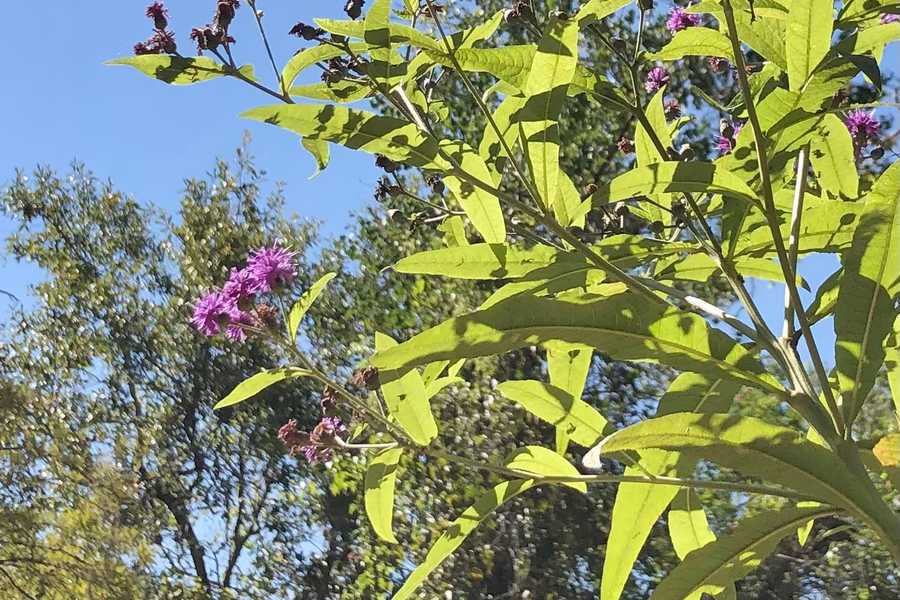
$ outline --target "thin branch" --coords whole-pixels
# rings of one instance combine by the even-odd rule
[[[790,235],[788,253],[792,271],[796,273],[797,269],[799,246],[799,239],[808,167],[808,161],[807,148],[803,147],[800,152],[797,161],[796,181],[791,214]],[[782,339],[787,340],[793,339],[794,329],[794,313],[790,293],[786,286],[784,297],[784,320],[782,332]]]
[[[248,0],[249,7],[253,12],[258,28],[262,40],[270,63],[274,72],[283,96],[288,96],[281,73],[274,58],[262,21],[262,14],[256,7],[256,0]]]

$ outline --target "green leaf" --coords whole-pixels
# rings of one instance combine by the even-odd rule
[[[783,20],[767,18],[753,18],[748,0],[736,0],[732,2],[738,36],[741,41],[784,71],[787,67],[787,63],[785,55],[785,24]],[[726,22],[720,3],[716,1],[704,2],[688,8],[688,12],[709,12],[715,16],[720,25],[720,29],[723,33],[727,32]]]
[[[402,448],[389,448],[373,456],[368,465],[365,475],[365,484],[364,503],[367,516],[375,532],[381,540],[391,543],[398,543],[392,529],[395,487],[397,475],[398,462],[402,454]]]
[[[790,4],[787,26],[786,49],[787,67],[790,89],[794,91],[801,90],[809,77],[830,50],[832,34],[832,22],[834,6],[832,0],[792,0]]]
[[[719,539],[707,544],[691,553],[659,584],[650,596],[650,600],[682,600],[698,593],[719,594],[736,581],[757,568],[766,557],[774,551],[781,540],[789,535],[800,525],[811,519],[834,513],[831,507],[793,508],[766,511],[743,520],[733,531]]]
[[[565,476],[572,476],[576,477],[580,475],[578,470],[562,456],[546,448],[538,446],[529,446],[516,450],[509,458],[505,467],[540,477]],[[582,482],[564,482],[561,484],[583,493],[587,493],[587,484]]]
[[[390,23],[390,43],[395,44],[409,44],[421,49],[442,51],[443,47],[441,42],[411,27],[397,23]],[[365,21],[360,21],[317,18],[313,21],[321,28],[330,33],[351,38],[363,39],[365,35]]]
[[[893,328],[886,345],[886,357],[885,364],[887,371],[887,378],[893,401],[896,416],[900,421],[900,315],[895,320]]]
[[[446,219],[439,224],[437,229],[444,233],[444,243],[449,247],[457,247],[468,246],[469,244],[465,231],[465,224],[460,216],[454,215]]]
[[[574,401],[581,399],[591,363],[593,349],[589,347],[561,342],[552,342],[545,345],[547,353],[547,361],[550,383],[569,394]],[[567,418],[556,425],[556,451],[561,455],[565,454],[568,446],[570,425]]]
[[[502,301],[487,309],[450,319],[398,346],[377,354],[371,361],[380,368],[403,369],[436,361],[494,355],[525,346],[556,340],[592,346],[616,359],[664,363],[675,368],[703,373],[715,378],[727,378],[779,394],[784,393],[780,386],[747,350],[719,330],[709,328],[702,317],[658,304],[629,292],[607,297],[591,295],[553,299],[519,296]]]
[[[665,90],[660,90],[648,101],[645,113],[648,122],[651,126],[652,132],[657,137],[665,148],[670,148],[672,144],[672,138],[668,129],[664,106],[664,98]],[[661,155],[653,141],[651,133],[646,131],[642,123],[638,122],[635,127],[635,153],[638,166],[644,166],[665,161],[667,157]]]
[[[437,437],[438,430],[427,399],[427,395],[424,382],[420,373],[414,369],[402,373],[388,369],[379,371],[379,381],[388,411],[391,415],[416,444],[425,446]],[[388,335],[376,332],[375,345],[377,352],[383,352],[395,347],[397,343]]]
[[[472,506],[464,511],[441,535],[430,549],[424,561],[412,572],[398,592],[394,595],[393,600],[406,600],[413,597],[415,591],[436,568],[462,544],[466,537],[486,518],[501,505],[534,486],[533,480],[517,480],[515,481],[502,482],[478,498]]]
[[[512,151],[518,141],[519,129],[516,123],[518,119],[517,113],[525,104],[526,100],[523,96],[507,95],[495,110],[492,116],[496,130],[490,123],[486,125],[479,148],[479,154],[483,158],[491,173],[494,184],[499,185],[505,161],[510,160],[504,149],[497,132],[498,129],[503,140]]]
[[[300,50],[282,68],[282,79],[286,88],[291,89],[298,75],[308,68],[319,62],[342,56],[346,54],[345,48],[324,44]],[[355,42],[348,45],[353,54],[360,54],[367,51],[369,47],[366,43]]]
[[[244,118],[264,122],[287,129],[307,138],[324,140],[375,154],[382,154],[395,161],[426,168],[441,169],[447,165],[438,159],[438,145],[419,131],[415,125],[403,120],[339,106],[325,105],[287,105],[279,104],[254,108],[242,114]]]
[[[706,193],[727,195],[755,202],[756,194],[739,178],[727,171],[719,168],[714,163],[698,162],[684,162],[666,161],[637,168],[616,177],[610,182],[600,187],[593,196],[593,203],[597,205],[626,200],[642,195],[650,196],[661,193]]]
[[[812,325],[832,314],[836,305],[840,287],[840,283],[843,272],[843,268],[839,268],[834,272],[818,288],[814,300],[807,309],[807,317]]]
[[[661,280],[706,281],[720,270],[718,265],[712,258],[705,254],[694,254],[669,265],[654,276]],[[783,272],[777,263],[768,259],[762,258],[743,257],[735,261],[735,267],[742,276],[783,283],[784,279]],[[796,283],[806,290],[810,289],[808,283],[798,275]]]
[[[582,266],[587,264],[580,255],[558,250],[549,246],[537,245],[527,249],[498,244],[479,243],[466,246],[439,249],[421,252],[402,259],[394,265],[394,269],[401,273],[437,275],[463,279],[511,279],[520,278],[540,270],[544,272],[550,268],[557,266],[567,269],[573,266]]]
[[[501,382],[497,387],[497,391],[506,398],[519,404],[530,413],[544,421],[557,426],[564,422],[568,423],[570,427],[568,431],[570,439],[581,446],[589,447],[593,445],[604,435],[609,433],[611,429],[606,419],[591,406],[579,398],[574,398],[564,390],[542,382],[530,380]]]
[[[526,156],[539,197],[545,206],[550,207],[557,197],[559,170],[559,128],[558,119],[568,91],[568,87],[574,78],[578,59],[578,25],[576,21],[551,19],[538,45],[524,88],[526,103],[517,113]]]
[[[292,307],[288,317],[288,331],[292,341],[295,342],[301,321],[309,309],[317,299],[328,283],[337,276],[335,272],[329,272],[317,280],[295,303]]]
[[[689,56],[721,57],[733,62],[732,51],[730,41],[726,35],[716,30],[702,27],[691,27],[677,32],[668,43],[658,52],[649,55],[648,59],[652,60],[669,61],[677,60]]]
[[[168,84],[179,85],[187,85],[205,81],[228,75],[228,67],[224,66],[210,58],[204,57],[186,57],[166,55],[141,55],[116,58],[105,63],[111,65],[124,65],[133,67],[148,76]],[[238,69],[246,77],[253,78],[253,68],[248,64]]]
[[[626,451],[675,450],[698,459],[705,459],[738,471],[747,476],[761,478],[806,495],[815,500],[845,509],[870,523],[880,520],[886,507],[869,483],[857,477],[835,453],[808,439],[796,430],[770,424],[757,418],[712,414],[675,413],[641,422],[614,433],[603,441],[593,451],[603,455]],[[890,526],[896,530],[896,523]]]
[[[900,39],[900,23],[889,23],[876,25],[856,32],[839,43],[837,47],[838,51],[845,55],[860,55],[868,52],[880,57],[886,45]]]
[[[342,103],[353,103],[373,95],[373,91],[370,85],[358,83],[353,81],[341,81],[334,83],[323,82],[293,86],[288,90],[291,96]]]
[[[706,515],[699,498],[694,490],[690,488],[682,488],[673,501],[667,517],[667,524],[675,552],[679,559],[683,560],[692,552],[716,540],[716,536],[710,529]],[[721,600],[732,600],[736,598],[736,593],[733,584],[727,586],[718,596]],[[684,600],[701,600],[703,592],[696,592]]]
[[[653,527],[679,491],[677,487],[649,485],[640,483],[620,483],[612,511],[611,526],[601,580],[601,600],[616,600],[620,597],[637,558]],[[713,381],[694,373],[684,373],[675,379],[660,400],[657,410],[657,416],[684,411],[708,413],[721,410],[727,410],[739,389],[739,385],[718,380]],[[675,451],[651,451],[641,453],[639,466],[633,465],[626,467],[625,474],[639,476],[649,473],[659,476],[691,477],[696,461]],[[595,470],[601,466],[598,454],[593,450],[583,458],[583,464]]]
[[[502,209],[497,194],[454,174],[444,176],[443,181],[459,202],[474,227],[488,243],[502,244],[506,238],[506,228]],[[492,174],[482,158],[470,147],[462,142],[450,141],[441,141],[440,147],[444,153],[448,154],[464,173],[482,183],[490,184],[493,180]]]
[[[330,161],[330,147],[328,141],[304,138],[300,140],[302,145],[313,158],[316,164],[316,171],[308,178],[311,179],[317,176],[321,171],[325,169]]]
[[[367,73],[376,81],[385,85],[390,85],[392,75],[391,54],[391,41],[390,20],[391,0],[374,0],[364,20],[364,41],[371,46],[370,54],[371,62],[367,67]]]
[[[576,15],[575,19],[582,28],[596,21],[601,20],[614,13],[620,9],[632,3],[633,0],[590,0],[581,6]]]
[[[253,397],[263,390],[276,383],[291,378],[312,376],[312,372],[305,369],[295,368],[279,368],[277,369],[264,370],[247,379],[238,385],[224,398],[214,405],[214,409],[219,409],[237,404]]]
[[[847,128],[840,118],[833,114],[823,116],[820,128],[820,135],[812,138],[810,146],[809,158],[817,180],[823,190],[833,197],[839,199],[856,199],[859,194],[858,185],[859,176],[857,172],[853,141]]]
[[[842,405],[848,422],[852,423],[872,387],[885,358],[884,344],[890,332],[897,314],[893,306],[894,299],[900,295],[900,208],[898,204],[898,191],[900,187],[900,163],[894,163],[879,178],[867,196],[860,222],[854,233],[852,245],[842,258],[844,273],[842,277],[835,312],[835,331],[836,335],[835,360]]]

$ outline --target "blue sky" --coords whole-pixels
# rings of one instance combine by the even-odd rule
[[[4,66],[4,93],[0,95],[0,112],[3,122],[0,149],[0,184],[10,179],[16,166],[29,170],[39,163],[65,170],[73,159],[81,160],[101,178],[111,178],[118,187],[142,201],[172,209],[177,206],[185,178],[200,176],[211,168],[215,156],[229,156],[248,129],[254,136],[252,151],[272,182],[285,181],[289,211],[323,222],[326,236],[341,231],[350,212],[371,201],[372,187],[378,176],[370,156],[333,147],[331,167],[315,179],[307,179],[314,169],[312,159],[298,147],[297,138],[275,128],[241,120],[236,116],[246,108],[270,102],[263,94],[233,80],[219,80],[193,86],[177,87],[163,85],[127,68],[104,66],[104,60],[131,53],[132,44],[149,36],[151,24],[143,15],[147,0],[119,0],[115,2],[14,2],[5,7],[0,49],[7,59]],[[342,16],[340,0],[290,2],[259,0],[277,61],[281,64],[304,43],[286,32],[298,19],[310,23],[315,16]],[[170,22],[184,54],[193,53],[188,34],[191,27],[208,23],[215,3],[211,0],[169,0]],[[254,64],[258,75],[270,82],[273,75],[262,51],[254,22],[244,5],[233,27],[236,60]],[[24,297],[28,283],[39,275],[34,268],[0,259],[0,288]],[[777,323],[781,310],[782,287],[758,282],[754,288],[767,316]],[[833,270],[832,263],[817,258],[803,265],[803,274],[815,285]],[[898,51],[896,44],[885,54],[888,68],[897,71]],[[10,232],[10,223],[0,219],[0,237]],[[823,323],[822,332],[827,338],[831,327]]]

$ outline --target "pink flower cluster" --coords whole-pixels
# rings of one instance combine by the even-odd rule
[[[672,34],[682,30],[700,25],[701,19],[699,15],[689,13],[680,7],[675,7],[666,20],[666,27]]]
[[[255,297],[259,294],[273,291],[293,280],[297,274],[294,253],[277,246],[260,248],[251,254],[244,269],[232,269],[229,278],[220,290],[212,290],[202,297],[195,305],[191,322],[198,331],[207,336],[214,336],[224,331],[227,338],[236,341],[243,341],[246,337],[245,326],[256,324],[257,318],[250,313]]]

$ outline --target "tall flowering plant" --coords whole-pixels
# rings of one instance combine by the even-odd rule
[[[286,378],[309,377],[321,383],[323,418],[311,433],[288,421],[278,433],[288,450],[316,462],[342,452],[366,454],[365,508],[375,533],[386,543],[398,543],[392,529],[395,484],[407,460],[442,460],[495,475],[496,483],[439,536],[430,552],[399,588],[394,598],[408,598],[492,511],[537,486],[564,486],[583,494],[589,485],[619,485],[599,590],[603,600],[618,599],[653,524],[664,516],[680,563],[652,592],[652,600],[734,596],[734,582],[755,568],[786,537],[797,534],[804,543],[815,520],[835,514],[871,530],[900,563],[900,517],[885,480],[898,481],[898,433],[875,440],[857,439],[862,408],[900,415],[900,165],[885,158],[877,103],[852,104],[845,90],[862,76],[879,87],[885,45],[900,38],[896,4],[794,0],[789,3],[712,0],[673,9],[666,22],[671,36],[660,48],[645,48],[644,23],[653,6],[643,0],[588,0],[573,14],[536,15],[529,3],[519,2],[466,31],[448,32],[441,6],[431,1],[373,0],[363,18],[363,2],[350,0],[345,7],[349,19],[296,23],[289,32],[311,44],[279,67],[269,51],[275,84],[268,85],[235,59],[229,29],[240,3],[220,0],[210,23],[191,32],[200,56],[180,55],[161,3],[147,8],[155,33],[129,57],[114,60],[172,85],[229,77],[253,86],[279,103],[249,109],[243,116],[294,132],[323,168],[333,143],[373,154],[389,176],[402,168],[420,170],[437,203],[423,198],[396,178],[379,183],[378,195],[404,194],[420,202],[447,234],[445,247],[424,250],[392,265],[395,273],[496,281],[499,287],[479,309],[442,322],[400,343],[378,332],[371,357],[347,383],[317,368],[296,341],[301,320],[334,274],[317,281],[280,320],[266,300],[296,275],[289,250],[275,246],[258,250],[228,280],[196,301],[192,322],[202,335],[225,335],[237,343],[248,335],[267,335],[285,345],[294,361],[244,381],[216,407],[234,406]],[[502,396],[555,427],[555,445],[525,445],[510,456],[475,461],[454,453],[429,402],[458,382],[464,361],[528,346],[542,348],[548,380],[503,381],[496,388]],[[631,169],[580,190],[560,164],[561,114],[572,96],[617,107],[637,124],[617,147],[634,158]],[[617,430],[581,396],[594,350],[619,360],[657,362],[680,372],[659,401],[656,416]],[[708,106],[693,116],[666,96],[672,77],[666,64],[693,56],[705,57],[712,71],[736,80],[741,93],[725,105],[705,94]],[[481,140],[447,138],[436,82],[444,76],[459,80],[484,117]],[[771,497],[767,510],[744,519],[718,539],[708,526],[697,489]],[[745,387],[770,396],[803,422],[797,430],[734,414],[731,400]],[[702,157],[678,142],[682,126],[717,111],[722,121],[715,156]],[[842,266],[818,288],[812,304],[802,302],[799,257],[813,253],[836,255]],[[784,316],[777,325],[765,319],[747,285],[749,277],[778,282],[784,287]],[[683,283],[722,275],[748,318],[686,291]],[[486,44],[504,22],[515,22],[541,34],[535,45]],[[588,36],[609,47],[619,70],[581,63],[579,45]],[[632,40],[607,39],[598,23],[625,10],[637,15]],[[879,373],[886,371],[895,405],[870,406]],[[835,366],[827,369],[818,332],[833,322]],[[393,108],[389,117],[346,105],[373,97]],[[263,15],[250,0],[248,10],[268,51]],[[318,64],[322,82],[298,85],[298,75]],[[875,159],[881,172],[872,180],[859,176],[860,164]],[[737,475],[710,477],[700,462],[713,463]],[[489,76],[493,85],[480,89],[471,74]],[[350,430],[340,415],[359,421]]]

